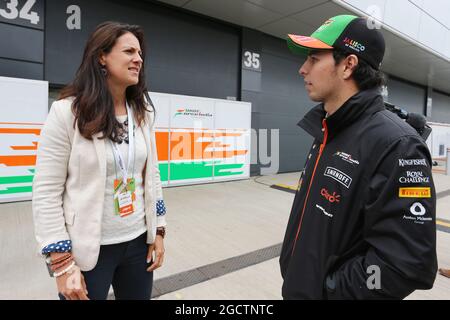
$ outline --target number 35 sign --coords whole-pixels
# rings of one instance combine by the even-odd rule
[[[44,0],[0,0],[0,21],[6,22],[18,25],[32,27],[40,29],[43,29],[44,23],[43,24],[44,18],[43,19],[44,9]]]
[[[250,51],[247,50],[243,52],[243,59],[242,64],[243,68],[255,71],[261,71],[261,58],[259,53],[257,53]]]

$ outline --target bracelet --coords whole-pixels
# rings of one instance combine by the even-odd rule
[[[156,235],[159,235],[164,239],[166,231],[165,232],[165,227],[158,227],[156,233]]]
[[[66,260],[65,260],[62,262],[55,265],[53,265],[52,264],[51,269],[54,273],[57,270],[62,268],[66,266],[72,262],[74,260],[73,257],[71,257]]]
[[[55,271],[62,268],[63,267],[71,263],[74,259],[72,257],[60,263],[53,265],[51,265],[51,269],[54,271]]]
[[[72,262],[71,265],[62,271],[57,273],[54,273],[54,277],[56,278],[61,276],[67,273],[75,266],[75,262]]]
[[[56,259],[51,261],[51,265],[55,265],[65,261],[73,257],[72,256],[69,252],[68,254],[65,255],[60,257],[61,258]]]

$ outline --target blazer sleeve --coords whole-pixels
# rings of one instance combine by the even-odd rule
[[[151,167],[153,180],[154,185],[151,187],[155,188],[156,193],[156,197],[155,201],[157,217],[157,227],[163,227],[167,225],[166,220],[166,209],[165,204],[163,198],[162,186],[160,174],[158,156],[157,154],[156,137],[154,125],[155,124],[154,117],[154,113],[150,113],[150,121],[151,121],[149,125],[150,129],[151,144],[152,152],[152,169]]]
[[[45,123],[42,130],[38,147],[32,195],[32,207],[35,231],[35,235],[40,251],[49,244],[56,243],[64,239],[70,240],[70,237],[65,226],[65,221],[63,209],[63,197],[68,169],[68,163],[71,150],[71,144],[61,111],[60,100],[53,103]]]

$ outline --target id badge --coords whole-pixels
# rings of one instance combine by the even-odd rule
[[[114,182],[114,201],[115,213],[121,217],[125,217],[134,213],[135,209],[135,202],[136,198],[135,193],[135,182],[134,177],[128,180],[127,186],[123,186],[123,180],[116,179]]]

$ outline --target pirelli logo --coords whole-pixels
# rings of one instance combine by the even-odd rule
[[[399,191],[399,197],[402,198],[431,198],[431,188],[427,187],[425,188],[400,188]]]

